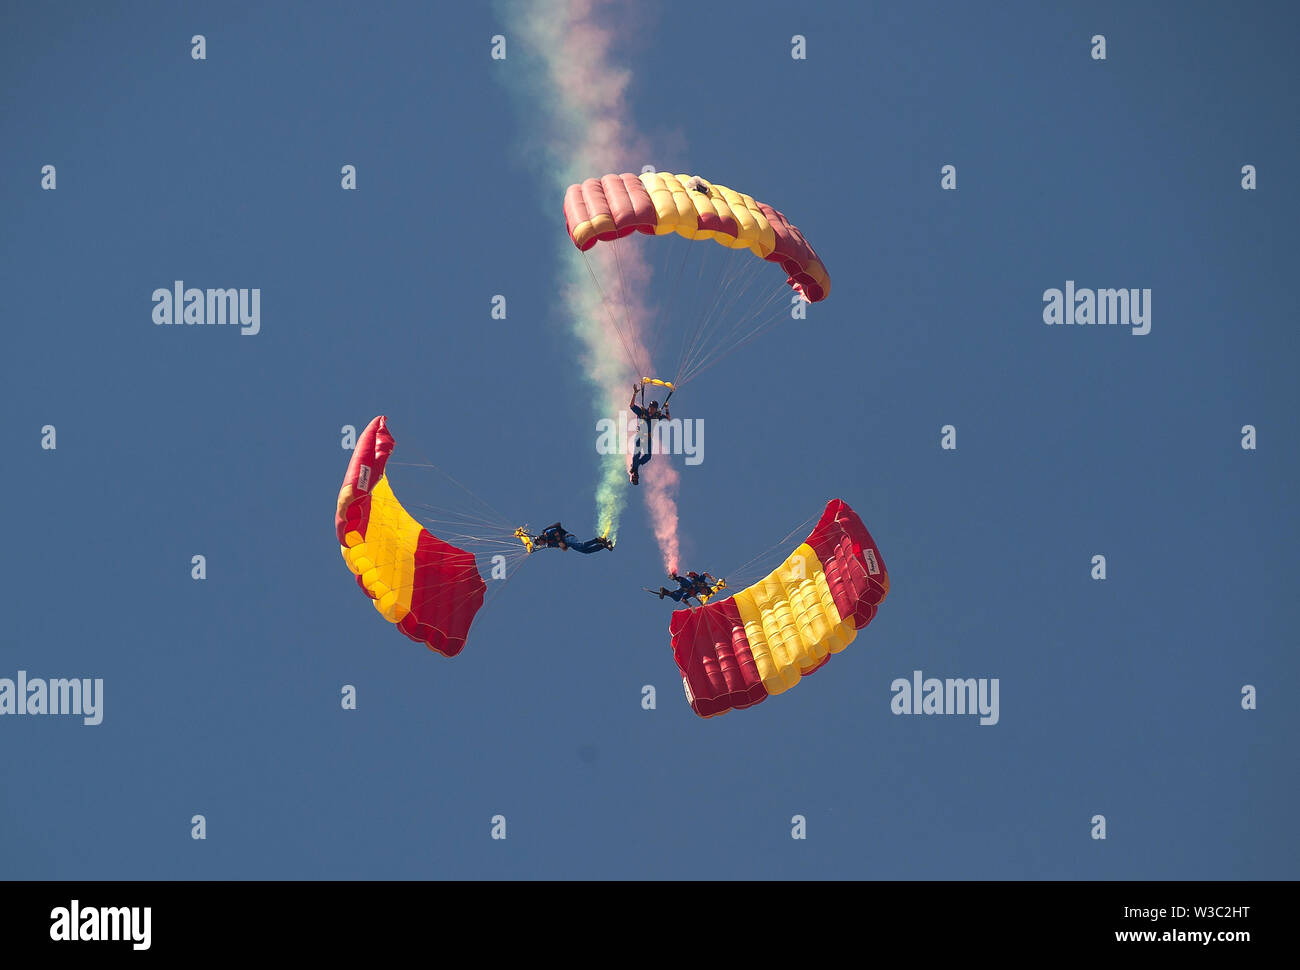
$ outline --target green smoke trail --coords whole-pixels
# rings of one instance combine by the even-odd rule
[[[532,151],[525,157],[543,172],[548,191],[543,195],[544,209],[552,218],[559,211],[566,187],[595,172],[627,170],[630,158],[645,157],[638,147],[640,140],[623,122],[627,114],[623,93],[630,79],[628,72],[613,67],[609,54],[613,34],[597,21],[598,4],[592,0],[556,0],[540,3],[499,0],[495,5],[507,44],[507,59],[493,67],[518,103]],[[608,310],[592,287],[589,268],[563,231],[557,228],[557,244],[563,252],[563,298],[571,329],[580,342],[582,366],[591,390],[596,418],[617,416],[625,389],[638,376],[607,326]],[[616,453],[599,456],[599,475],[595,493],[597,534],[616,538],[627,495],[626,456]]]

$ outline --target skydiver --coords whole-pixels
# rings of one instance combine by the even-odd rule
[[[662,600],[666,595],[678,603],[694,595],[694,583],[691,578],[680,576],[672,572],[669,576],[679,584],[679,588],[675,590],[669,590],[662,586],[659,589],[657,595]]]
[[[652,448],[653,422],[657,420],[671,420],[671,415],[666,405],[661,409],[657,400],[651,402],[647,409],[636,404],[636,396],[643,388],[642,384],[634,384],[633,394],[629,406],[638,419],[646,421],[646,448],[642,454],[640,428],[638,423],[638,435],[635,442],[630,473],[630,482],[634,485],[639,484],[639,467],[649,462],[653,456]]]
[[[716,592],[714,588],[717,580],[706,572],[699,574],[690,571],[687,575],[693,582],[694,595],[703,602],[703,597],[709,596]]]
[[[559,521],[543,529],[534,539],[535,546],[539,548],[555,548],[568,549],[565,539],[567,533]]]
[[[576,536],[567,535],[568,547],[573,550],[584,554],[590,554],[603,549],[612,551],[614,545],[612,541],[602,535],[583,542],[575,542]]]
[[[566,531],[559,521],[540,532],[533,540],[535,548],[559,548],[563,550],[572,549],[583,554],[589,554],[603,549],[612,550],[614,546],[612,541],[602,536],[585,541],[578,541],[575,535]]]
[[[666,596],[678,602],[689,601],[692,597],[703,603],[703,598],[713,594],[716,581],[710,574],[691,571],[684,576],[673,573],[669,576],[678,583],[679,588],[671,591],[661,586],[657,594],[661,600]]]

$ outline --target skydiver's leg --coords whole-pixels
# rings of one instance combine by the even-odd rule
[[[639,480],[639,471],[640,467],[649,461],[651,456],[649,453],[642,455],[634,453],[632,457],[632,463],[630,471],[632,483],[637,484]]]
[[[645,448],[643,453],[642,447],[643,437],[639,429],[632,452],[634,463],[639,456],[641,465],[650,460],[650,456],[652,452],[652,439],[650,430],[648,428],[644,435]]]
[[[598,538],[594,538],[583,542],[579,542],[569,541],[569,548],[583,554],[590,554],[605,548]]]

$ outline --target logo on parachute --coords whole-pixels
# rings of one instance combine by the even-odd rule
[[[363,464],[360,468],[357,484],[358,490],[364,492],[369,490],[369,484],[371,472],[371,466]]]
[[[871,575],[877,575],[881,572],[873,549],[869,547],[864,547],[862,551],[867,563],[868,570]]]

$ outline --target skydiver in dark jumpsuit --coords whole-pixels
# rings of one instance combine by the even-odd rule
[[[652,449],[653,421],[672,418],[666,406],[661,409],[658,401],[652,401],[647,409],[636,405],[636,397],[642,385],[634,385],[634,390],[629,406],[638,419],[646,422],[645,448],[643,455],[639,423],[630,472],[630,482],[634,485],[639,484],[639,467],[649,462],[653,456]]]
[[[563,550],[571,549],[583,554],[590,554],[603,549],[613,550],[613,542],[605,537],[596,537],[586,541],[578,541],[576,536],[566,531],[558,521],[537,535],[533,541],[536,548],[559,548]]]
[[[657,594],[661,600],[666,596],[678,602],[688,601],[693,597],[697,599],[712,594],[714,581],[707,572],[702,574],[691,571],[685,577],[672,573],[670,577],[679,584],[679,588],[671,591],[661,586]]]

